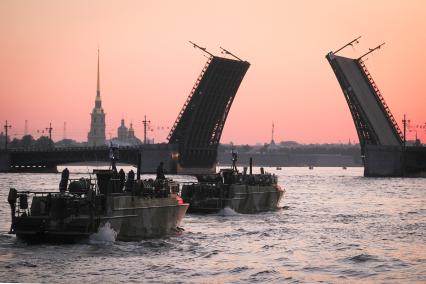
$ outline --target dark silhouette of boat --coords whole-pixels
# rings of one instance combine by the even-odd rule
[[[223,169],[217,174],[197,176],[198,182],[190,184],[183,185],[181,197],[190,204],[188,212],[213,213],[225,208],[229,208],[238,213],[254,213],[264,211],[269,211],[278,209],[278,205],[285,191],[277,184],[278,180],[276,175],[267,173],[261,167],[261,174],[252,174],[252,161],[250,158],[250,166],[248,174],[246,166],[242,173],[238,172],[236,165],[237,155],[233,152],[233,164],[232,169]]]
[[[82,178],[74,180],[68,178],[69,173],[67,169],[63,172],[59,190],[55,192],[47,192],[17,191],[14,187],[10,189],[8,200],[11,207],[12,223],[10,233],[29,242],[76,242],[98,232],[101,227],[107,225],[115,231],[117,240],[130,241],[159,237],[176,232],[181,231],[180,224],[187,210],[188,206],[178,194],[180,185],[170,179],[140,180],[140,167],[139,165],[136,179],[133,171],[128,172],[126,180],[123,170],[117,173],[114,159],[110,170],[95,170],[96,179],[88,178]]]

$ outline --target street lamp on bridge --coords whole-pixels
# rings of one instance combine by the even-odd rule
[[[5,132],[5,150],[7,150],[8,140],[8,130],[13,127],[9,124],[8,123],[7,119],[4,126]]]

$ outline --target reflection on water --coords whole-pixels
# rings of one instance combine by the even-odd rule
[[[97,282],[101,281],[146,282],[274,282],[278,283],[287,282],[426,282],[426,179],[381,178],[371,179],[362,177],[363,168],[314,168],[284,168],[279,171],[271,168],[266,170],[277,173],[286,192],[279,211],[257,214],[234,214],[225,210],[220,214],[204,215],[187,215],[183,224],[185,231],[182,235],[138,242],[88,242],[72,245],[44,245],[30,246],[7,234],[10,224],[10,210],[7,203],[8,188],[12,186],[18,189],[47,190],[57,190],[60,174],[0,174],[0,281],[39,282]],[[90,167],[69,167],[72,172],[82,173],[91,171]],[[176,175],[175,180],[184,181],[195,179]],[[127,172],[132,167],[124,167]],[[151,175],[142,178],[155,178]]]

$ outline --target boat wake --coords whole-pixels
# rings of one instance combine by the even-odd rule
[[[116,239],[118,234],[111,226],[109,222],[106,222],[103,226],[99,227],[98,232],[91,235],[90,236],[90,242],[93,243],[115,242]]]

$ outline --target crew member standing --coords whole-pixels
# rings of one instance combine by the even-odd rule
[[[162,163],[161,161],[158,167],[157,166],[156,175],[156,179],[165,179],[163,164],[164,165],[163,161]]]

